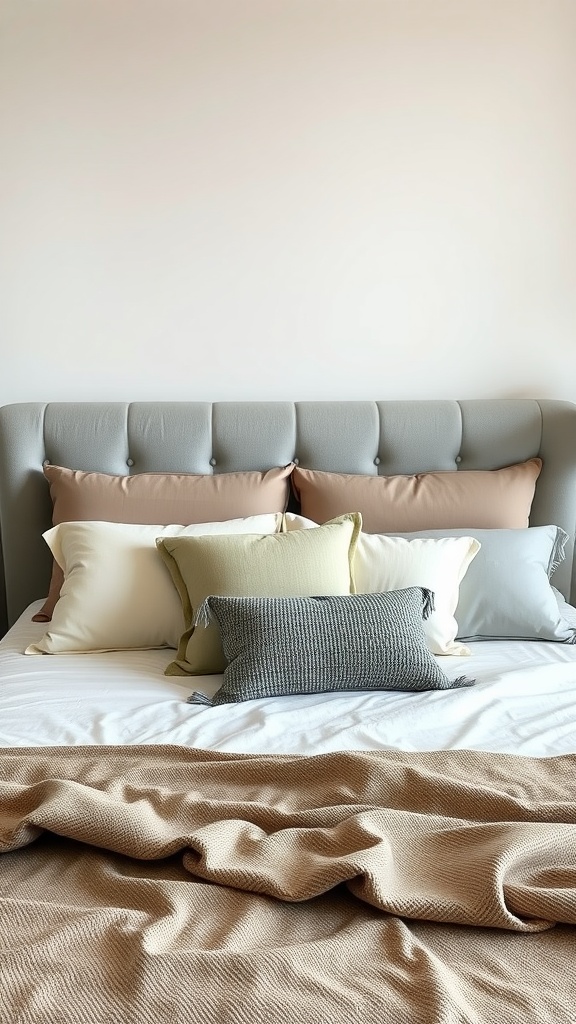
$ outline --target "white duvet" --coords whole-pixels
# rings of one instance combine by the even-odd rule
[[[270,698],[211,708],[185,703],[192,688],[212,695],[221,683],[221,676],[173,678],[162,673],[174,652],[165,650],[82,655],[29,657],[21,652],[42,635],[44,627],[29,620],[40,603],[24,613],[0,644],[0,746],[124,744],[172,744],[239,753],[319,753],[340,749],[380,749],[427,750],[445,748],[472,748],[544,757],[576,751],[576,646],[543,642],[482,642],[471,644],[472,657],[439,657],[442,668],[452,679],[464,673],[477,680],[472,688],[414,694],[389,692],[315,695]]]

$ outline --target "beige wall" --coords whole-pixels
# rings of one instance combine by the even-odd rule
[[[28,400],[548,396],[576,399],[576,3],[572,0],[36,0],[0,0],[0,346],[0,403]]]

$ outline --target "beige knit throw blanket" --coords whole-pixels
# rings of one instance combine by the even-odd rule
[[[459,1022],[567,1024],[576,1020],[576,758],[533,759],[469,751],[423,753],[339,752],[311,757],[230,755],[165,746],[16,749],[0,751],[0,1018],[3,1024],[254,1024],[330,1024],[455,1024]]]

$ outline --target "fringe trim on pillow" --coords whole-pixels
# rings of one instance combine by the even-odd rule
[[[422,616],[423,620],[427,620],[435,609],[434,597],[435,598],[434,592],[427,588],[420,588],[422,593],[423,603]]]
[[[204,706],[213,707],[214,703],[213,700],[204,694],[198,691],[193,691],[190,695],[186,700],[187,703],[195,704],[199,704]]]
[[[459,677],[458,677],[452,682],[451,687],[452,688],[466,687],[475,685],[477,679],[472,679],[464,675]]]
[[[195,629],[199,626],[207,628],[214,617],[209,602],[209,597],[207,597],[198,608],[193,623],[193,628]]]
[[[565,559],[565,547],[569,538],[567,533],[559,527],[556,527],[557,533],[556,539],[552,548],[551,559],[548,569],[548,577],[550,578],[559,566]]]

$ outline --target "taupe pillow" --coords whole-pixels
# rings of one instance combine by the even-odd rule
[[[527,528],[536,482],[543,464],[539,458],[533,458],[523,463],[492,471],[464,471],[423,473],[410,476],[374,476],[332,473],[295,467],[292,476],[292,486],[300,503],[302,515],[319,523],[351,510],[361,511],[363,521],[363,530],[368,533],[394,533],[435,529],[466,528]]]
[[[207,597],[207,610],[219,623],[224,652],[228,661],[222,685],[212,699],[194,691],[188,702],[215,705],[266,697],[354,690],[409,690],[447,689],[472,684],[472,680],[462,676],[453,681],[445,675],[428,649],[423,627],[423,619],[433,607],[433,594],[426,588],[415,587],[386,593],[295,598]]]
[[[186,629],[181,638],[176,658],[165,671],[169,675],[221,673],[226,665],[216,622],[204,629],[194,625],[198,610],[208,595],[263,596],[306,596],[318,594],[334,595],[349,594],[354,588],[351,569],[355,548],[361,525],[361,516],[350,513],[315,529],[265,536],[162,537],[156,543],[170,571],[183,606]]]
[[[289,478],[293,467],[274,468],[265,472],[236,472],[210,475],[165,473],[145,473],[127,476],[73,470],[55,465],[46,465],[43,471],[49,484],[53,508],[53,526],[66,522],[97,521],[143,525],[188,525],[236,519],[266,513],[284,512],[289,497]],[[61,568],[54,562],[49,594],[43,606],[34,617],[34,621],[50,621],[63,580]]]

